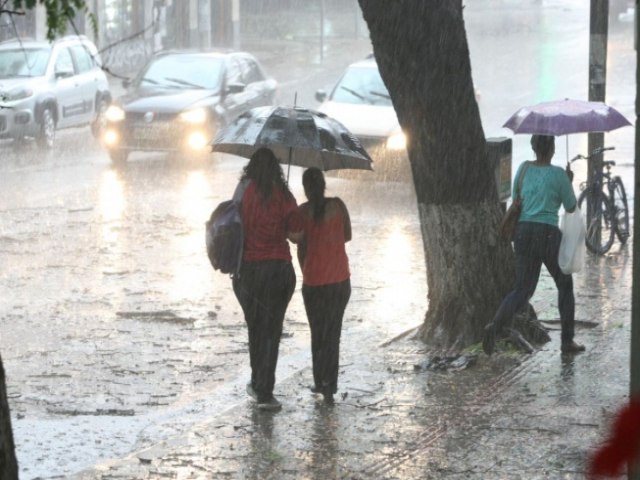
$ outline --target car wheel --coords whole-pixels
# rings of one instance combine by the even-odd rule
[[[99,139],[106,126],[106,119],[105,114],[108,107],[107,100],[101,99],[98,103],[96,114],[96,118],[94,120],[91,125],[91,131],[95,139]]]
[[[115,167],[122,167],[126,165],[128,157],[129,152],[125,150],[117,149],[109,150],[109,155],[111,159],[112,163]]]
[[[49,150],[53,148],[55,136],[55,121],[52,112],[50,108],[45,108],[42,114],[39,132],[36,137],[36,142],[39,148],[45,150]]]

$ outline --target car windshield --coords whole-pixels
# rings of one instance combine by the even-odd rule
[[[151,63],[147,68],[142,77],[137,81],[140,86],[150,85],[181,89],[199,89],[218,90],[223,68],[223,59],[201,55],[185,55],[175,54],[160,57]]]
[[[392,104],[388,91],[382,80],[377,67],[373,66],[359,66],[355,67],[349,67],[334,89],[331,100],[337,102],[356,104],[362,104],[391,106]]]
[[[41,76],[45,74],[50,54],[50,48],[44,48],[32,49],[26,48],[17,48],[13,49],[0,50],[0,78],[25,77]]]

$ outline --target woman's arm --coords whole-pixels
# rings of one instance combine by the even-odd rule
[[[301,270],[303,269],[306,255],[306,243],[303,238],[297,245],[297,256]]]
[[[560,193],[562,204],[564,208],[567,213],[572,213],[575,211],[577,204],[576,198],[573,189],[571,181],[568,176],[563,169],[561,174],[559,174],[560,180]]]
[[[352,238],[352,230],[350,218],[348,210],[345,204],[340,198],[336,197],[336,200],[339,206],[342,213],[344,229],[345,242],[349,242]]]
[[[298,207],[293,196],[291,196],[290,210],[286,220],[286,224],[285,226],[287,239],[293,243],[297,243],[301,241],[303,237],[303,226],[302,215],[304,210],[303,206]]]

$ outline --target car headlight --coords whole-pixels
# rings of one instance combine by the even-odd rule
[[[124,120],[126,115],[124,110],[120,107],[116,105],[110,105],[107,109],[105,113],[105,118],[110,122],[119,122]]]
[[[386,145],[387,149],[392,150],[401,150],[406,148],[406,138],[405,134],[401,131],[399,131],[389,136],[387,140]]]
[[[22,87],[18,87],[9,91],[3,96],[3,100],[6,102],[18,101],[29,97],[33,95],[33,90],[29,88]]]
[[[207,112],[205,108],[198,108],[182,112],[179,116],[180,120],[188,123],[195,124],[199,124],[203,123],[207,121]]]
[[[190,134],[187,139],[187,143],[190,148],[197,151],[204,149],[208,145],[209,139],[205,133],[199,131],[195,131]]]

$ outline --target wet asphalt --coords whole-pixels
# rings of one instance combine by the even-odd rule
[[[242,380],[233,387],[239,403],[160,443],[69,478],[77,479],[150,478],[206,479],[210,478],[285,479],[564,479],[583,478],[589,456],[603,439],[615,410],[626,400],[628,391],[630,322],[631,260],[629,247],[615,247],[606,257],[588,257],[584,271],[574,276],[577,305],[577,339],[588,347],[585,353],[567,357],[560,354],[555,289],[549,276],[544,275],[532,303],[550,331],[552,340],[531,355],[507,351],[488,358],[476,348],[466,353],[469,362],[457,369],[435,370],[424,368],[424,360],[435,355],[409,335],[383,341],[366,327],[348,327],[343,340],[339,390],[333,407],[308,391],[312,378],[309,366],[295,368],[289,376],[280,376],[274,392],[284,408],[278,413],[260,412],[244,394]],[[282,363],[296,363],[303,358],[283,358]],[[217,391],[212,391],[208,401],[215,402]],[[346,315],[353,320],[353,307]]]

